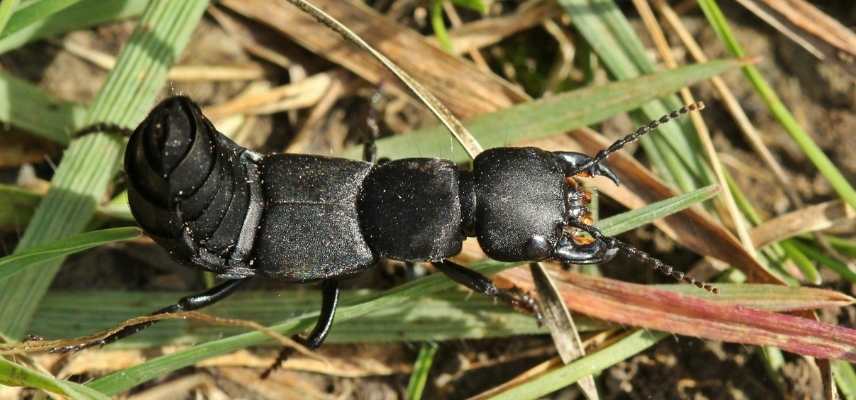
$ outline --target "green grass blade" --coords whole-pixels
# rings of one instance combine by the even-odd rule
[[[559,3],[572,19],[579,32],[596,52],[613,77],[618,80],[630,79],[658,70],[647,54],[644,46],[621,11],[613,1],[569,0],[560,0]],[[668,124],[659,129],[659,134],[643,138],[641,142],[646,153],[656,153],[652,158],[661,160],[665,163],[659,168],[666,168],[670,175],[671,180],[675,182],[685,191],[696,188],[699,183],[707,185],[713,183],[692,125],[679,120],[678,123]],[[640,106],[642,115],[634,113],[637,122],[653,120],[682,105],[674,94],[660,100],[652,101]]]
[[[583,377],[596,373],[645,350],[664,338],[667,334],[653,331],[637,330],[613,344],[596,352],[563,366],[550,371],[492,397],[493,400],[513,400],[536,399],[572,384]]]
[[[478,12],[484,14],[488,12],[488,7],[484,0],[451,0],[456,5],[461,6]]]
[[[83,385],[59,379],[53,377],[11,362],[1,357],[0,358],[0,385],[19,387],[25,387],[34,388],[61,395],[66,396],[72,399],[90,399],[107,400],[109,397]]]
[[[711,185],[687,193],[653,203],[646,207],[622,213],[620,221],[610,218],[603,220],[597,226],[606,232],[617,231],[626,231],[651,222],[662,217],[670,215],[687,208],[691,205],[705,201],[715,196],[719,193],[719,189],[717,185]]]
[[[438,349],[437,344],[429,342],[423,344],[417,357],[407,388],[406,395],[406,399],[411,400],[417,400],[421,399],[433,361]]]
[[[7,24],[10,20],[18,4],[18,0],[0,0],[0,35],[5,31]]]
[[[28,3],[22,7],[17,8],[12,16],[9,20],[4,29],[0,28],[0,38],[6,37],[40,20],[44,20],[48,17],[81,1],[82,0],[41,0]]]
[[[808,257],[815,260],[828,268],[832,270],[843,278],[851,282],[856,283],[856,272],[852,271],[846,264],[836,259],[825,254],[818,249],[800,240],[791,240],[789,243]]]
[[[177,59],[209,2],[203,0],[173,1],[160,0],[151,2],[97,97],[83,123],[106,122],[133,127],[142,119],[165,82],[168,69]],[[83,231],[94,215],[98,203],[103,197],[118,167],[123,148],[123,140],[115,135],[97,133],[73,140],[55,173],[50,192],[39,205],[16,250],[20,251]],[[62,261],[58,259],[37,268],[22,273],[0,284],[0,331],[13,338],[20,337],[26,330],[38,304],[51,282]],[[29,110],[15,109],[11,112],[29,112]]]
[[[48,261],[63,257],[98,246],[118,241],[130,240],[141,236],[142,232],[138,227],[121,227],[87,232],[44,244],[31,247],[24,251],[17,252],[11,255],[0,258],[0,283],[32,266],[44,265]]]
[[[0,96],[10,101],[0,101],[0,121],[30,132],[38,136],[63,144],[67,144],[69,140],[69,135],[76,127],[80,126],[85,115],[85,109],[81,106],[68,102],[57,100],[49,96],[41,89],[29,83],[11,76],[0,71]]]
[[[669,71],[663,71],[629,80],[563,93],[552,97],[516,105],[498,112],[483,115],[466,122],[467,127],[484,148],[498,147],[526,139],[535,139],[563,133],[602,121],[621,112],[631,110],[652,99],[675,91],[682,87],[714,76],[734,68],[742,63],[737,60],[718,60],[702,64],[696,64]],[[469,157],[456,146],[450,146],[448,132],[440,126],[416,131],[406,135],[397,135],[377,141],[379,154],[395,159],[409,157],[438,157],[460,162],[469,161]],[[363,147],[355,146],[344,152],[345,157],[357,159],[361,157]]]
[[[338,317],[326,343],[382,343],[457,340],[541,334],[547,332],[530,316],[517,312],[484,296],[474,296],[463,290],[449,290],[429,296],[411,299],[401,304],[373,311],[359,318],[341,321]],[[119,322],[163,307],[190,293],[166,292],[116,291],[52,292],[44,298],[29,332],[48,338],[65,338],[85,336],[114,326]],[[298,317],[317,311],[321,300],[321,292],[316,290],[295,290],[282,292],[258,291],[241,291],[223,302],[206,308],[204,312],[223,317],[252,320],[269,326],[292,317]],[[147,348],[168,345],[191,345],[247,332],[244,328],[214,325],[176,320],[159,323],[139,334],[112,344],[110,348]],[[349,291],[342,292],[341,298],[352,304],[378,297],[378,291]],[[603,323],[580,317],[579,325],[581,330],[588,331],[604,327]],[[64,317],[71,314],[75,316],[73,323]]]
[[[47,18],[36,21],[7,36],[0,38],[0,54],[13,50],[35,40],[58,35],[67,32],[97,25],[103,23],[136,16],[142,13],[149,0],[83,0]]]
[[[444,0],[433,0],[433,4],[431,10],[431,23],[436,38],[441,47],[447,52],[452,53],[454,50],[445,25],[444,16],[442,5]]]
[[[848,400],[856,400],[856,372],[851,364],[845,361],[836,360],[831,362],[833,376],[842,396]]]
[[[766,81],[758,69],[753,65],[747,65],[742,68],[745,75],[770,110],[773,115],[791,137],[844,201],[852,207],[856,207],[856,192],[840,171],[823,152],[810,136],[802,128],[772,88]],[[700,0],[699,5],[716,33],[732,54],[738,57],[742,57],[746,54],[732,33],[729,24],[719,8],[715,0]]]

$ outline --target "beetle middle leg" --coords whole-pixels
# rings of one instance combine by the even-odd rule
[[[475,271],[448,260],[431,263],[440,271],[456,282],[463,285],[476,292],[499,299],[515,308],[523,310],[534,314],[538,321],[542,321],[542,316],[535,300],[527,294],[517,288],[507,289],[497,288],[491,279]]]
[[[149,315],[155,315],[197,310],[215,303],[231,295],[238,287],[250,278],[228,280],[220,284],[201,293],[188,296],[181,299],[176,303],[158,310]],[[102,339],[82,344],[63,347],[55,350],[59,352],[79,351],[89,347],[105,345],[133,335],[149,327],[159,321],[149,321],[140,324],[127,326]]]

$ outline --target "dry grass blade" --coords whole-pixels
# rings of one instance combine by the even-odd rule
[[[804,40],[794,40],[813,54],[817,52],[834,56],[836,52],[845,53],[846,57],[837,57],[837,59],[844,59],[849,66],[848,71],[855,74],[853,59],[856,55],[856,36],[850,29],[821,11],[813,5],[803,0],[739,0],[739,2],[766,21],[775,20],[779,24],[770,24],[779,29],[778,25],[787,29],[781,32],[793,40],[796,36]],[[812,51],[813,45],[817,46],[816,51]],[[811,47],[806,47],[806,43]]]
[[[274,103],[279,103],[286,101],[296,109],[308,107],[318,102],[335,80],[339,80],[343,78],[340,73],[322,72],[298,81],[270,89],[260,93],[256,93],[240,96],[223,103],[205,107],[204,112],[211,119],[221,119],[238,114],[262,114],[264,107]]]
[[[247,65],[212,65],[190,66],[173,66],[168,73],[168,79],[175,81],[227,81],[254,80],[262,78],[264,74],[263,68],[256,64]],[[105,70],[109,70],[115,67],[116,59],[111,55],[77,43],[71,40],[65,40],[58,43],[63,49]]]
[[[792,211],[767,221],[753,229],[751,233],[753,241],[758,248],[805,233],[821,231],[837,225],[842,222],[856,218],[856,211],[840,200],[833,200]]]
[[[539,307],[544,315],[544,322],[550,331],[553,342],[560,356],[562,362],[566,364],[585,355],[585,350],[573,319],[566,305],[562,300],[556,287],[549,275],[543,263],[530,263],[529,266],[532,279],[538,294]],[[600,399],[592,374],[581,379],[578,383],[586,398],[590,400]]]
[[[516,87],[495,76],[486,74],[470,63],[447,53],[431,44],[421,35],[386,18],[363,6],[350,2],[334,0],[319,0],[314,2],[317,6],[322,7],[333,17],[343,22],[358,35],[394,60],[404,69],[425,85],[428,90],[442,100],[456,116],[464,119],[505,108],[528,97]],[[376,85],[382,82],[404,89],[372,56],[344,41],[338,34],[319,28],[316,21],[288,5],[278,2],[264,1],[226,0],[220,3],[240,14],[268,25],[281,32],[302,46],[337,63],[366,80]]]
[[[481,19],[450,30],[449,37],[456,53],[461,54],[494,44],[509,36],[523,30],[532,28],[560,14],[560,10],[554,2],[548,1],[542,1],[530,7],[518,11],[512,15]]]
[[[77,338],[50,340],[39,338],[28,340],[18,343],[0,344],[0,355],[9,355],[26,354],[40,352],[53,352],[68,346],[86,345],[98,342],[125,328],[163,320],[178,319],[184,320],[189,319],[217,325],[242,327],[251,330],[258,331],[272,338],[283,346],[293,348],[306,356],[321,359],[317,354],[291,339],[269,328],[254,321],[219,317],[196,311],[179,312],[142,316],[128,319],[109,329],[87,336]]]
[[[452,114],[450,110],[416,80],[381,53],[336,19],[314,5],[304,0],[286,0],[313,17],[332,30],[369,53],[404,83],[417,98],[431,110],[461,145],[472,159],[483,150],[481,146],[468,131],[464,125]]]

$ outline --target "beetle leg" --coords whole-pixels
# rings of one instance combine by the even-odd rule
[[[437,269],[453,280],[476,292],[499,299],[515,308],[528,312],[533,313],[538,321],[542,321],[542,316],[535,300],[526,293],[515,287],[510,289],[501,289],[495,286],[493,282],[487,277],[475,271],[455,263],[448,260],[432,263]]]
[[[612,246],[602,240],[596,239],[593,243],[581,245],[566,237],[561,238],[554,252],[554,257],[563,263],[576,264],[597,264],[607,262],[615,257],[620,248]]]
[[[311,349],[315,349],[321,346],[329,333],[333,323],[338,301],[340,291],[338,285],[338,281],[330,279],[323,282],[322,287],[322,306],[318,320],[315,326],[307,338],[303,338],[298,335],[294,335],[291,339]],[[264,380],[284,362],[289,358],[294,351],[291,347],[282,348],[273,364],[266,369],[260,376]]]
[[[242,283],[246,282],[249,278],[228,280],[202,293],[188,296],[181,299],[175,304],[165,307],[150,314],[155,315],[197,310],[215,303],[231,295]],[[66,352],[82,350],[89,347],[105,345],[135,334],[149,327],[159,321],[149,321],[135,325],[126,326],[121,329],[102,339],[86,343],[59,348],[54,350],[54,352]]]
[[[611,169],[602,162],[594,162],[593,158],[585,154],[576,152],[557,151],[552,153],[557,156],[566,176],[571,177],[582,174],[592,176],[604,176],[613,181],[616,185],[620,184],[619,178]]]

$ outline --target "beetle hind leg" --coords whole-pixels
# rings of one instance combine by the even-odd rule
[[[249,278],[228,280],[202,293],[188,296],[181,299],[175,304],[165,307],[150,314],[155,315],[197,310],[217,302],[231,295],[242,283],[246,282]],[[68,346],[52,350],[55,352],[70,352],[82,350],[91,347],[105,345],[135,334],[149,327],[159,321],[155,320],[133,325],[124,326],[124,327],[101,339],[77,345]]]
[[[323,282],[322,287],[322,306],[319,317],[314,328],[306,338],[297,335],[291,336],[293,340],[310,349],[316,349],[321,346],[328,335],[332,326],[338,301],[340,291],[336,280],[328,280]],[[260,376],[264,380],[294,353],[294,349],[290,347],[286,347],[281,349],[274,363],[265,370]]]

